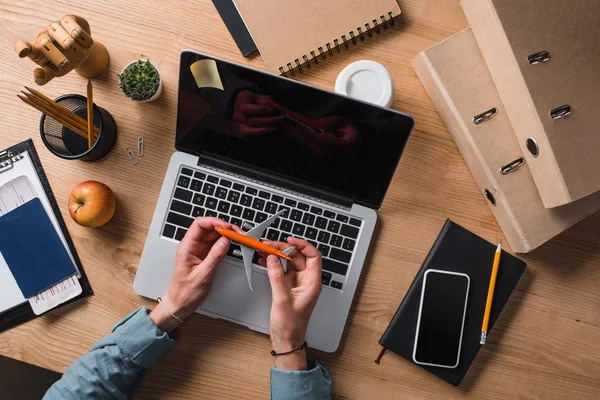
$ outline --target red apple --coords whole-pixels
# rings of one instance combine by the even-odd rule
[[[91,180],[78,184],[69,196],[69,202],[68,206],[70,215],[77,224],[87,227],[94,228],[99,227],[109,222],[115,213],[116,205],[116,199],[112,190],[106,184]]]

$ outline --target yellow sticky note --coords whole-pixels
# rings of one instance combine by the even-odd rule
[[[190,67],[193,76],[199,88],[210,87],[218,89],[223,90],[223,85],[221,81],[217,66],[215,61],[210,59],[205,59],[194,62]]]

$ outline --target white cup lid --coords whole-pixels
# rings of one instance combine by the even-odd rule
[[[335,87],[335,91],[339,93],[384,107],[390,107],[393,97],[393,82],[390,74],[384,66],[374,61],[360,60],[347,66],[341,71],[336,80]]]

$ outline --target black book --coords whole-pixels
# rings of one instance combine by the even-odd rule
[[[253,53],[258,51],[257,47],[234,3],[233,0],[213,0],[213,3],[238,47],[243,56],[247,57]]]
[[[481,330],[493,261],[497,245],[490,243],[448,219],[388,327],[379,342],[385,349],[389,349],[413,363],[413,351],[420,300],[424,273],[429,269],[435,269],[466,273],[470,278],[470,286],[466,312],[459,365],[454,369],[426,366],[419,366],[456,386],[460,384],[482,345],[480,345]],[[509,253],[502,251],[488,329],[488,336],[493,335],[489,333],[511,295],[525,269],[526,264]]]

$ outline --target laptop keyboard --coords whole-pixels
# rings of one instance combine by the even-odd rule
[[[265,188],[261,188],[236,181],[231,178],[225,178],[182,166],[179,173],[161,236],[180,241],[196,217],[217,217],[238,226],[246,232],[280,210],[286,211],[265,232],[263,239],[285,242],[289,236],[305,239],[321,251],[323,258],[322,282],[324,286],[341,290],[345,281],[362,223],[359,219],[324,207],[274,193]],[[232,243],[228,256],[242,260],[239,245]],[[258,255],[255,251],[253,261],[257,265]]]

